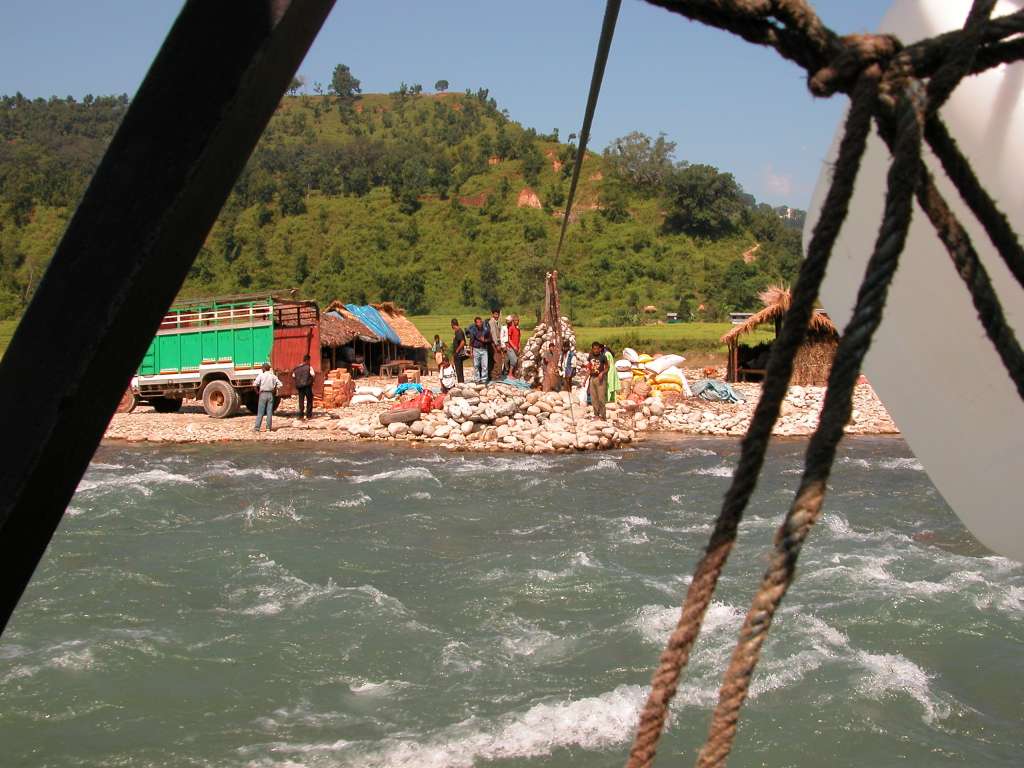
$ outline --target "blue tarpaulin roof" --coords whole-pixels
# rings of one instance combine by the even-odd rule
[[[347,310],[358,317],[361,322],[383,339],[386,339],[395,344],[400,344],[401,340],[397,333],[388,324],[374,307],[370,306],[361,306],[353,304],[345,304]]]

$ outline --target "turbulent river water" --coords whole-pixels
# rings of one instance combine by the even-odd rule
[[[651,672],[730,477],[738,446],[734,441],[690,440],[597,455],[535,457],[456,454],[346,446],[101,447],[0,645],[0,741],[3,766],[310,766],[621,766]],[[844,442],[824,516],[805,548],[798,577],[765,648],[730,766],[1020,766],[1024,747],[1024,567],[986,552],[958,523],[902,441],[861,438]],[[706,731],[718,684],[777,522],[798,480],[804,442],[776,443],[675,704],[659,764],[689,764]]]

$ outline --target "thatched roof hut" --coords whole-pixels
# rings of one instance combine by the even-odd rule
[[[393,329],[400,339],[400,347],[418,350],[428,350],[432,346],[411,321],[407,319],[403,310],[392,302],[383,302],[371,305],[377,310],[388,325]]]
[[[722,336],[720,340],[728,346],[728,364],[727,381],[736,382],[750,373],[763,376],[769,345],[760,345],[754,348],[740,345],[740,337],[755,330],[759,325],[773,324],[777,336],[784,316],[790,307],[791,295],[789,288],[781,286],[771,286],[758,295],[765,307]],[[810,318],[807,336],[804,343],[798,351],[794,360],[793,384],[822,386],[826,385],[839,336],[838,329],[824,311],[816,310]]]
[[[321,351],[324,368],[351,367],[355,364],[363,365],[366,371],[375,370],[385,356],[385,345],[379,334],[346,308],[342,302],[335,300],[326,306],[321,314]]]

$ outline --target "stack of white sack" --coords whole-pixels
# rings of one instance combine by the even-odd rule
[[[365,385],[356,386],[355,393],[350,402],[351,405],[369,404],[378,403],[385,393],[385,389],[380,387]]]
[[[632,380],[633,376],[632,367],[632,363],[627,359],[621,359],[616,361],[615,365],[620,381],[627,381]]]

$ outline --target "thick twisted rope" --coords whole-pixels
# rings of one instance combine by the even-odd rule
[[[828,475],[852,408],[852,394],[865,355],[881,319],[888,290],[906,240],[915,196],[932,222],[970,292],[984,327],[1024,399],[1024,357],[985,271],[964,230],[937,191],[920,157],[922,134],[926,131],[942,162],[956,170],[954,182],[1016,276],[1024,263],[1016,236],[951,140],[936,113],[963,77],[1024,56],[1019,39],[1005,40],[1024,30],[1024,11],[990,20],[994,0],[975,0],[964,29],[904,47],[890,35],[837,36],[823,25],[804,0],[648,0],[691,19],[722,28],[756,44],[769,46],[808,70],[808,87],[817,96],[851,92],[852,102],[832,182],[793,293],[793,299],[770,358],[762,395],[742,445],[741,458],[707,548],[697,565],[677,624],[660,659],[627,764],[628,768],[651,765],[671,701],[757,481],[773,427],[792,372],[794,354],[802,342],[832,248],[844,219],[873,115],[892,153],[884,218],[851,319],[838,348],[819,425],[809,444],[802,483],[777,537],[771,563],[748,614],[722,687],[707,741],[697,761],[702,768],[723,765],[733,743],[740,710],[774,614],[793,579],[801,546],[820,513]],[[926,92],[920,80],[932,76]]]
[[[1004,311],[989,277],[966,231],[954,215],[937,189],[931,176],[923,165],[919,169],[919,180],[917,198],[947,250],[959,275],[968,289],[982,325],[1016,387],[1019,395],[1024,399],[1024,354],[1013,330],[1006,319]]]
[[[877,68],[866,73],[854,95],[829,192],[792,294],[791,304],[769,359],[763,392],[741,446],[741,457],[707,548],[695,570],[676,629],[671,634],[653,677],[651,693],[641,713],[636,737],[627,764],[628,768],[643,768],[652,764],[670,703],[676,692],[681,669],[685,667],[719,577],[735,541],[738,527],[763,465],[766,449],[792,374],[795,353],[803,342],[830,253],[846,215],[874,113],[878,73]]]
[[[982,186],[966,158],[962,155],[955,141],[942,121],[930,116],[925,125],[925,140],[941,163],[946,174],[956,187],[961,197],[985,229],[991,241],[1020,285],[1024,288],[1024,249],[1006,217]]]
[[[850,419],[852,394],[871,340],[881,321],[888,291],[904,246],[911,218],[921,147],[921,117],[907,96],[900,96],[898,138],[888,176],[885,212],[873,254],[867,265],[852,318],[845,329],[831,369],[825,401],[818,426],[808,446],[803,477],[795,499],[777,535],[769,566],[741,628],[739,639],[724,678],[706,742],[696,763],[701,768],[724,765],[734,740],[741,707],[747,697],[752,676],[774,616],[794,576],[802,544],[819,517],[826,491],[826,484],[844,427]]]

